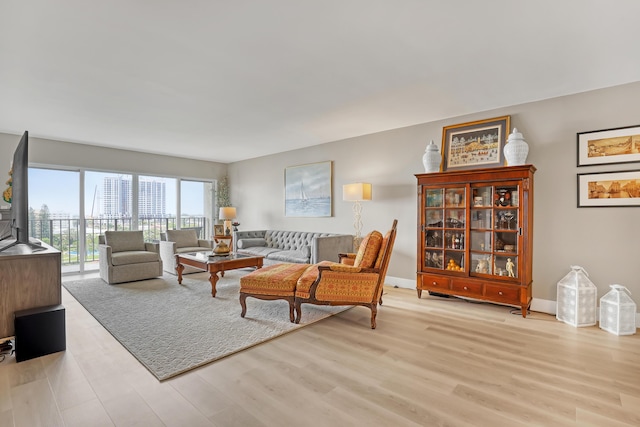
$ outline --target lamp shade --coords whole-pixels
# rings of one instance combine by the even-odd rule
[[[234,207],[221,207],[219,210],[219,218],[223,220],[231,220],[236,218],[236,208]]]
[[[369,183],[354,183],[350,184],[343,185],[343,201],[367,201],[372,199],[372,185]]]

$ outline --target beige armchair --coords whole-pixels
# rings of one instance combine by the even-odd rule
[[[190,229],[185,230],[168,230],[164,233],[161,233],[161,240],[159,243],[161,257],[165,271],[176,276],[176,260],[175,255],[179,253],[200,252],[211,252],[213,247],[213,242],[209,240],[198,239],[196,230]],[[182,274],[197,272],[203,271],[189,266],[185,266]]]
[[[106,283],[113,284],[154,278],[163,275],[162,261],[159,254],[158,244],[152,243],[144,243],[143,231],[106,231],[104,235],[99,235],[99,260],[100,276]]]

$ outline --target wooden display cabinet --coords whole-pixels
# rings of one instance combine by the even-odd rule
[[[535,167],[531,165],[516,166],[422,174],[417,174],[418,188],[418,222],[417,293],[420,298],[423,290],[439,294],[460,296],[520,307],[525,318],[532,299],[533,178]]]

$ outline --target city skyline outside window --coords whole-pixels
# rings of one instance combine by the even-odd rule
[[[177,228],[193,228],[198,230],[200,238],[206,238],[211,232],[211,225],[214,218],[214,182],[208,181],[182,180],[174,178],[91,171],[84,172],[55,169],[29,168],[30,234],[61,251],[64,271],[82,271],[98,268],[98,237],[108,230],[142,230],[146,241],[157,241],[165,230]],[[80,188],[82,175],[84,179],[84,211],[81,219],[81,199]],[[180,201],[177,189],[180,181]]]
[[[79,189],[78,172],[53,169],[35,168],[29,168],[29,207],[38,210],[46,203],[51,214],[61,218],[67,215],[72,218],[79,216],[79,210],[78,193]],[[85,213],[86,217],[96,216],[101,212],[100,199],[103,193],[103,180],[107,177],[130,177],[132,175],[104,172],[85,171]],[[183,180],[181,188],[181,206],[183,214],[196,215],[204,213],[203,184],[212,184],[204,181]],[[166,214],[174,216],[177,214],[176,199],[176,178],[152,177],[154,179],[164,180],[166,192]]]

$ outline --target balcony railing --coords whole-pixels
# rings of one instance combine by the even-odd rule
[[[29,220],[29,236],[41,240],[60,251],[63,265],[80,264],[80,229],[81,220],[76,218],[69,218],[65,219]],[[91,218],[85,220],[85,262],[93,262],[98,261],[98,236],[109,230],[132,230],[132,217],[123,217],[121,218],[103,218],[97,219]],[[159,218],[138,218],[138,229],[143,231],[144,239],[149,242],[160,240],[160,233],[176,228],[178,219],[174,217],[163,217]],[[199,238],[204,239],[211,235],[209,223],[206,217],[186,217],[181,220],[180,229],[191,228],[197,230]]]

